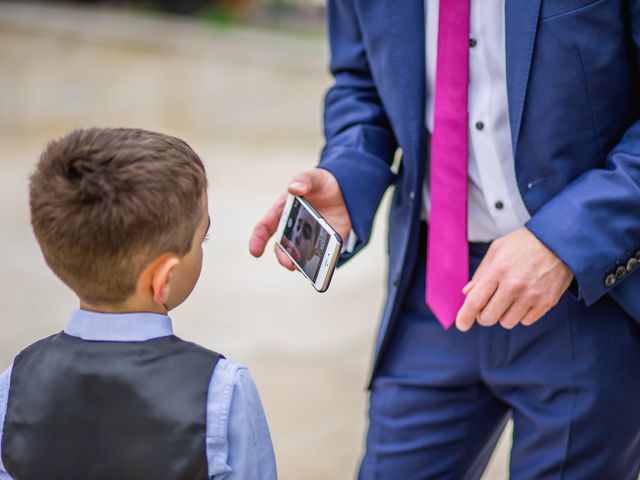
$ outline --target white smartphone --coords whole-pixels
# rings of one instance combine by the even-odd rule
[[[288,195],[276,234],[276,243],[292,261],[297,268],[312,284],[317,291],[323,292],[328,289],[343,243],[340,236],[303,197]]]

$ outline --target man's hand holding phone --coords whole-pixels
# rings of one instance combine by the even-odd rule
[[[297,196],[303,196],[335,230],[343,238],[347,238],[352,228],[350,219],[339,185],[335,177],[329,171],[319,168],[315,168],[306,172],[300,173],[293,178],[288,187],[288,193]],[[249,248],[251,254],[256,257],[261,257],[269,240],[277,230],[282,212],[287,198],[287,193],[283,193],[254,228],[250,239]],[[292,271],[296,269],[289,257],[276,246],[274,250],[280,264]]]

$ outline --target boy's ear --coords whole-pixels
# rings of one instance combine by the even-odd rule
[[[180,262],[180,258],[172,254],[165,254],[158,258],[151,273],[151,288],[154,302],[159,305],[166,305],[170,292],[171,285],[170,284],[171,277],[174,269]]]

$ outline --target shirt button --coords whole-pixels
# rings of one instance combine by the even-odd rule
[[[494,205],[497,210],[502,210],[504,207],[504,205],[502,201],[497,201]]]
[[[477,40],[474,38],[470,38],[469,42],[469,46],[472,48],[474,48],[477,44]]]
[[[409,198],[410,200],[414,200],[415,196],[415,192],[413,191],[412,190],[409,194]]]
[[[484,129],[484,123],[481,121],[477,121],[475,125],[475,128],[480,131]]]

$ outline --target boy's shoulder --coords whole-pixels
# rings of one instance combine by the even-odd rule
[[[232,417],[238,415],[246,415],[251,416],[256,410],[261,411],[262,407],[258,391],[253,379],[248,369],[244,364],[224,358],[220,358],[213,372],[209,388],[209,395],[207,405],[207,421],[208,425],[207,436],[215,436],[220,435],[226,437],[228,427],[222,425],[221,418],[229,422]]]
[[[209,388],[209,397],[222,396],[231,400],[237,390],[245,390],[255,388],[255,385],[247,367],[242,363],[231,360],[224,357],[220,357],[213,372]]]
[[[30,353],[50,343],[60,336],[62,332],[59,332],[40,339],[28,345],[21,350],[15,357],[14,362],[22,356],[22,355]]]
[[[210,385],[210,395],[214,392],[224,392],[237,386],[240,388],[255,387],[253,380],[246,365],[242,363],[228,359],[224,355],[197,343],[182,339],[174,336],[174,338],[184,344],[188,345],[194,352],[198,352],[202,354],[217,356],[218,360],[212,375]]]
[[[217,364],[212,377],[212,387],[221,388],[226,385],[234,386],[239,384],[242,385],[248,382],[253,382],[248,369],[244,364],[228,359],[223,356],[221,356]],[[219,377],[216,379],[213,377]]]
[[[175,335],[171,335],[167,337],[163,337],[164,339],[178,343],[184,346],[189,349],[195,353],[209,356],[213,358],[225,359],[224,355],[216,351],[212,350],[197,343],[187,340],[185,340]]]

